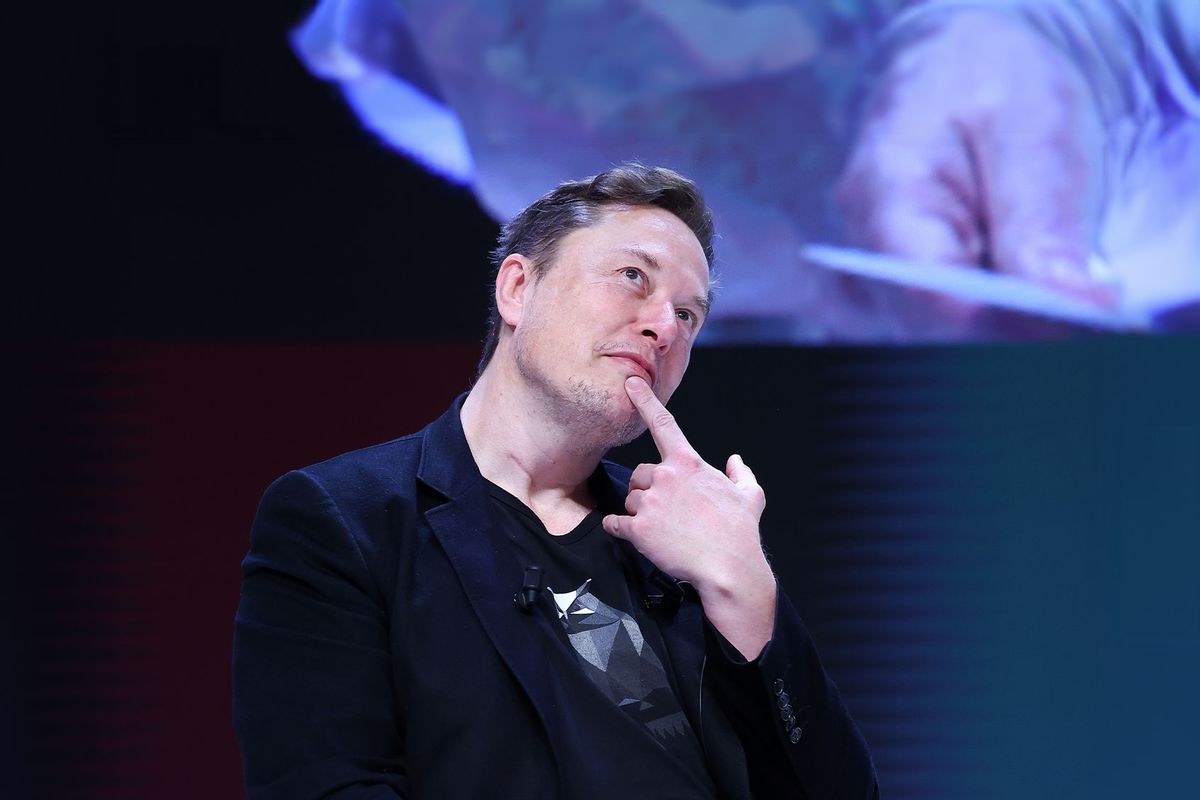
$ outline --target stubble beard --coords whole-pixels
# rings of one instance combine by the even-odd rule
[[[606,450],[630,442],[645,430],[645,425],[627,397],[618,395],[616,391],[576,376],[569,378],[565,386],[556,385],[537,364],[521,341],[517,341],[515,360],[519,372],[529,384],[538,388],[545,403],[546,410],[556,423],[571,433],[570,446],[576,451]]]

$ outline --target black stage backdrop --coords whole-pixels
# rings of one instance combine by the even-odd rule
[[[496,230],[466,191],[448,187],[373,142],[333,92],[304,73],[283,38],[307,4],[62,3],[18,21],[6,110],[10,250],[4,266],[3,517],[0,797],[230,798],[243,794],[229,711],[230,635],[249,523],[262,488],[283,470],[416,429],[469,383],[486,308],[486,255]],[[1047,344],[906,348],[752,348],[699,350],[673,408],[698,449],[714,463],[736,449],[755,469],[768,493],[765,542],[874,750],[886,798],[1177,796],[1189,785],[1200,714],[1200,581],[1200,339],[1107,338]],[[642,440],[617,455],[630,464],[654,455]]]

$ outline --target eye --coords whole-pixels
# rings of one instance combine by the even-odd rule
[[[644,275],[641,270],[631,267],[627,267],[622,270],[623,276],[633,281],[640,281],[644,280]]]
[[[680,308],[675,311],[677,318],[694,327],[698,319],[697,315],[689,309],[685,308]]]

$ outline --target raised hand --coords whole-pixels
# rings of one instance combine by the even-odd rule
[[[642,378],[630,377],[625,382],[626,393],[648,427],[662,460],[659,464],[641,464],[634,470],[626,503],[627,515],[607,515],[602,522],[607,533],[629,541],[658,567],[678,579],[691,582],[700,595],[708,620],[748,659],[754,659],[771,636],[775,602],[775,579],[762,551],[758,523],[765,506],[765,495],[754,475],[738,455],[730,455],[723,473],[705,462],[693,448],[675,420]]]

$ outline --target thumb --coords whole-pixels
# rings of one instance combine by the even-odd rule
[[[628,524],[632,521],[632,517],[613,514],[608,514],[602,520],[602,528],[609,534],[617,538],[628,539]]]
[[[738,485],[751,484],[756,484],[757,482],[754,474],[751,470],[745,463],[739,454],[733,454],[728,458],[725,469],[726,476],[734,483]]]
[[[1037,229],[1038,221],[1031,225],[1019,223],[1001,225],[1006,245],[998,246],[996,266],[1000,271],[1025,277],[1052,287],[1068,294],[1113,309],[1118,305],[1120,294],[1118,283],[1111,277],[1111,270],[1098,258],[1089,255],[1087,242],[1092,238],[1082,229]]]

